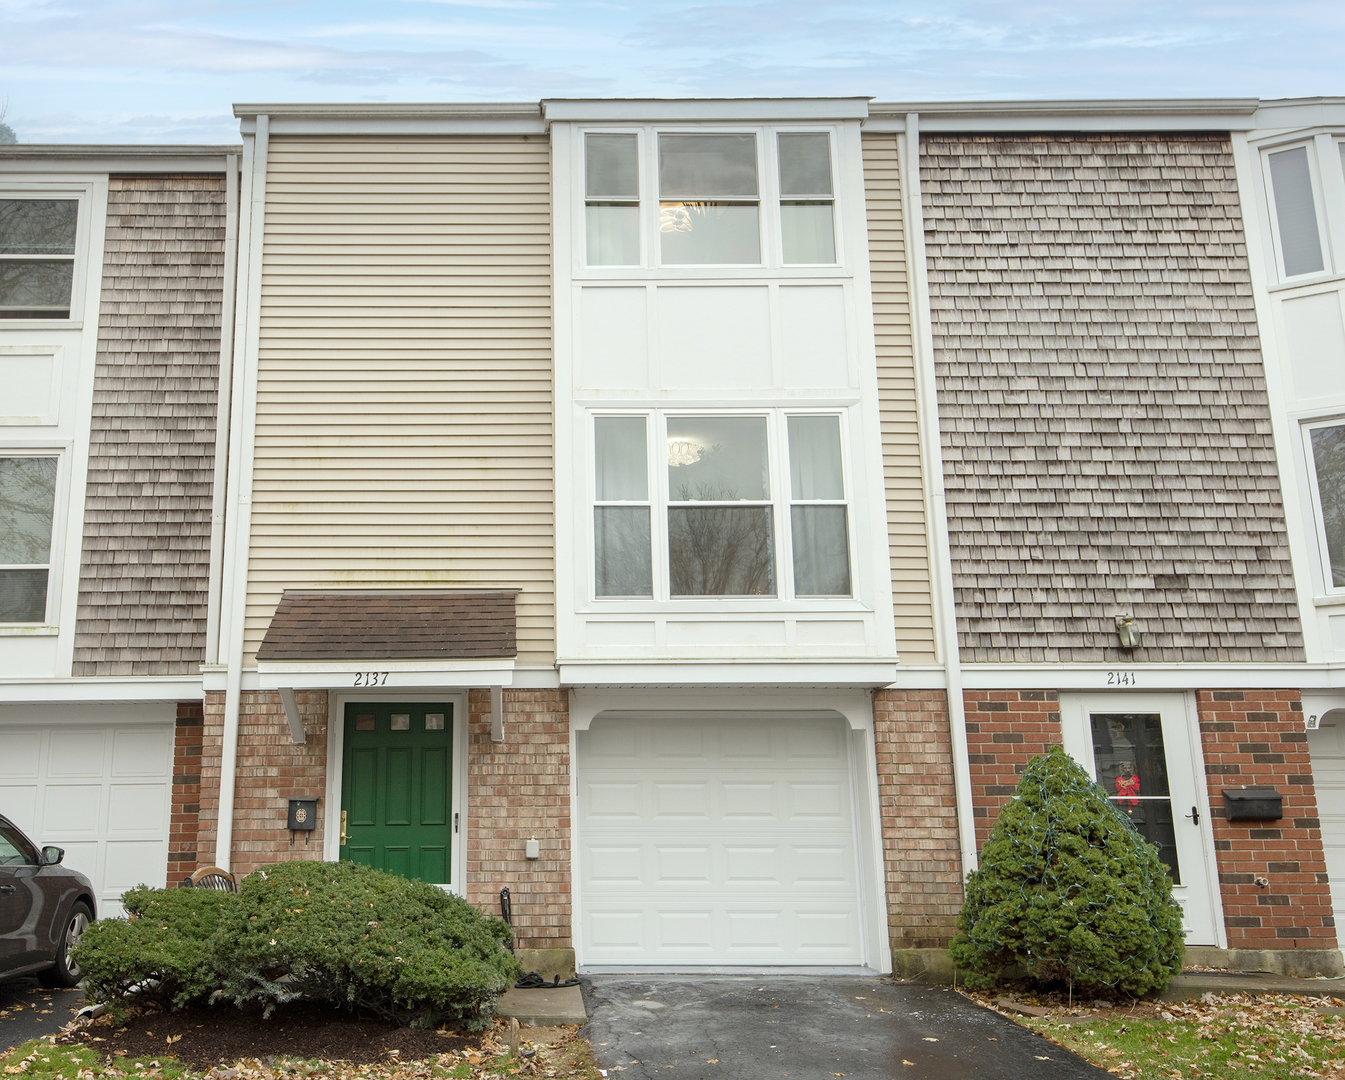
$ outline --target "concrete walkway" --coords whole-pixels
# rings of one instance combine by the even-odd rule
[[[846,976],[590,976],[583,983],[590,1020],[584,1032],[601,1067],[620,1071],[621,1080],[658,1077],[668,1080],[778,1080],[784,1076],[809,1080],[834,1077],[915,1080],[1102,1080],[1109,1075],[1006,1018],[976,1005],[947,988]]]

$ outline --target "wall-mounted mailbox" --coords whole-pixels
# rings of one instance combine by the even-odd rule
[[[287,826],[290,830],[301,831],[310,831],[314,829],[316,824],[316,799],[290,799],[288,805],[288,813]]]
[[[1282,795],[1273,787],[1248,786],[1239,788],[1226,788],[1222,789],[1226,814],[1228,820],[1270,820],[1283,818]]]

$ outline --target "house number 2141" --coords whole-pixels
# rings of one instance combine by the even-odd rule
[[[1135,686],[1138,682],[1136,673],[1125,671],[1109,671],[1107,674],[1107,686]]]
[[[356,687],[369,687],[385,685],[389,672],[385,671],[381,672],[355,672],[353,685]]]

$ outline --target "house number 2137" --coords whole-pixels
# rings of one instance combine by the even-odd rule
[[[1137,676],[1135,672],[1111,671],[1107,672],[1107,686],[1133,686],[1138,684]]]
[[[389,672],[385,671],[381,672],[355,672],[353,685],[356,687],[369,687],[385,685]]]

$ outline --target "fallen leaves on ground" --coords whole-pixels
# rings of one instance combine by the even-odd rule
[[[1205,1078],[1263,1080],[1345,1080],[1345,1000],[1297,995],[1204,994],[1200,999],[1182,1003],[1135,1002],[1127,1004],[1074,1000],[1055,994],[969,992],[965,995],[976,1003],[999,1012],[1062,1047],[1072,1051],[1123,1080],[1201,1080]],[[1032,1016],[1014,1013],[1013,1005],[1031,1006]]]

